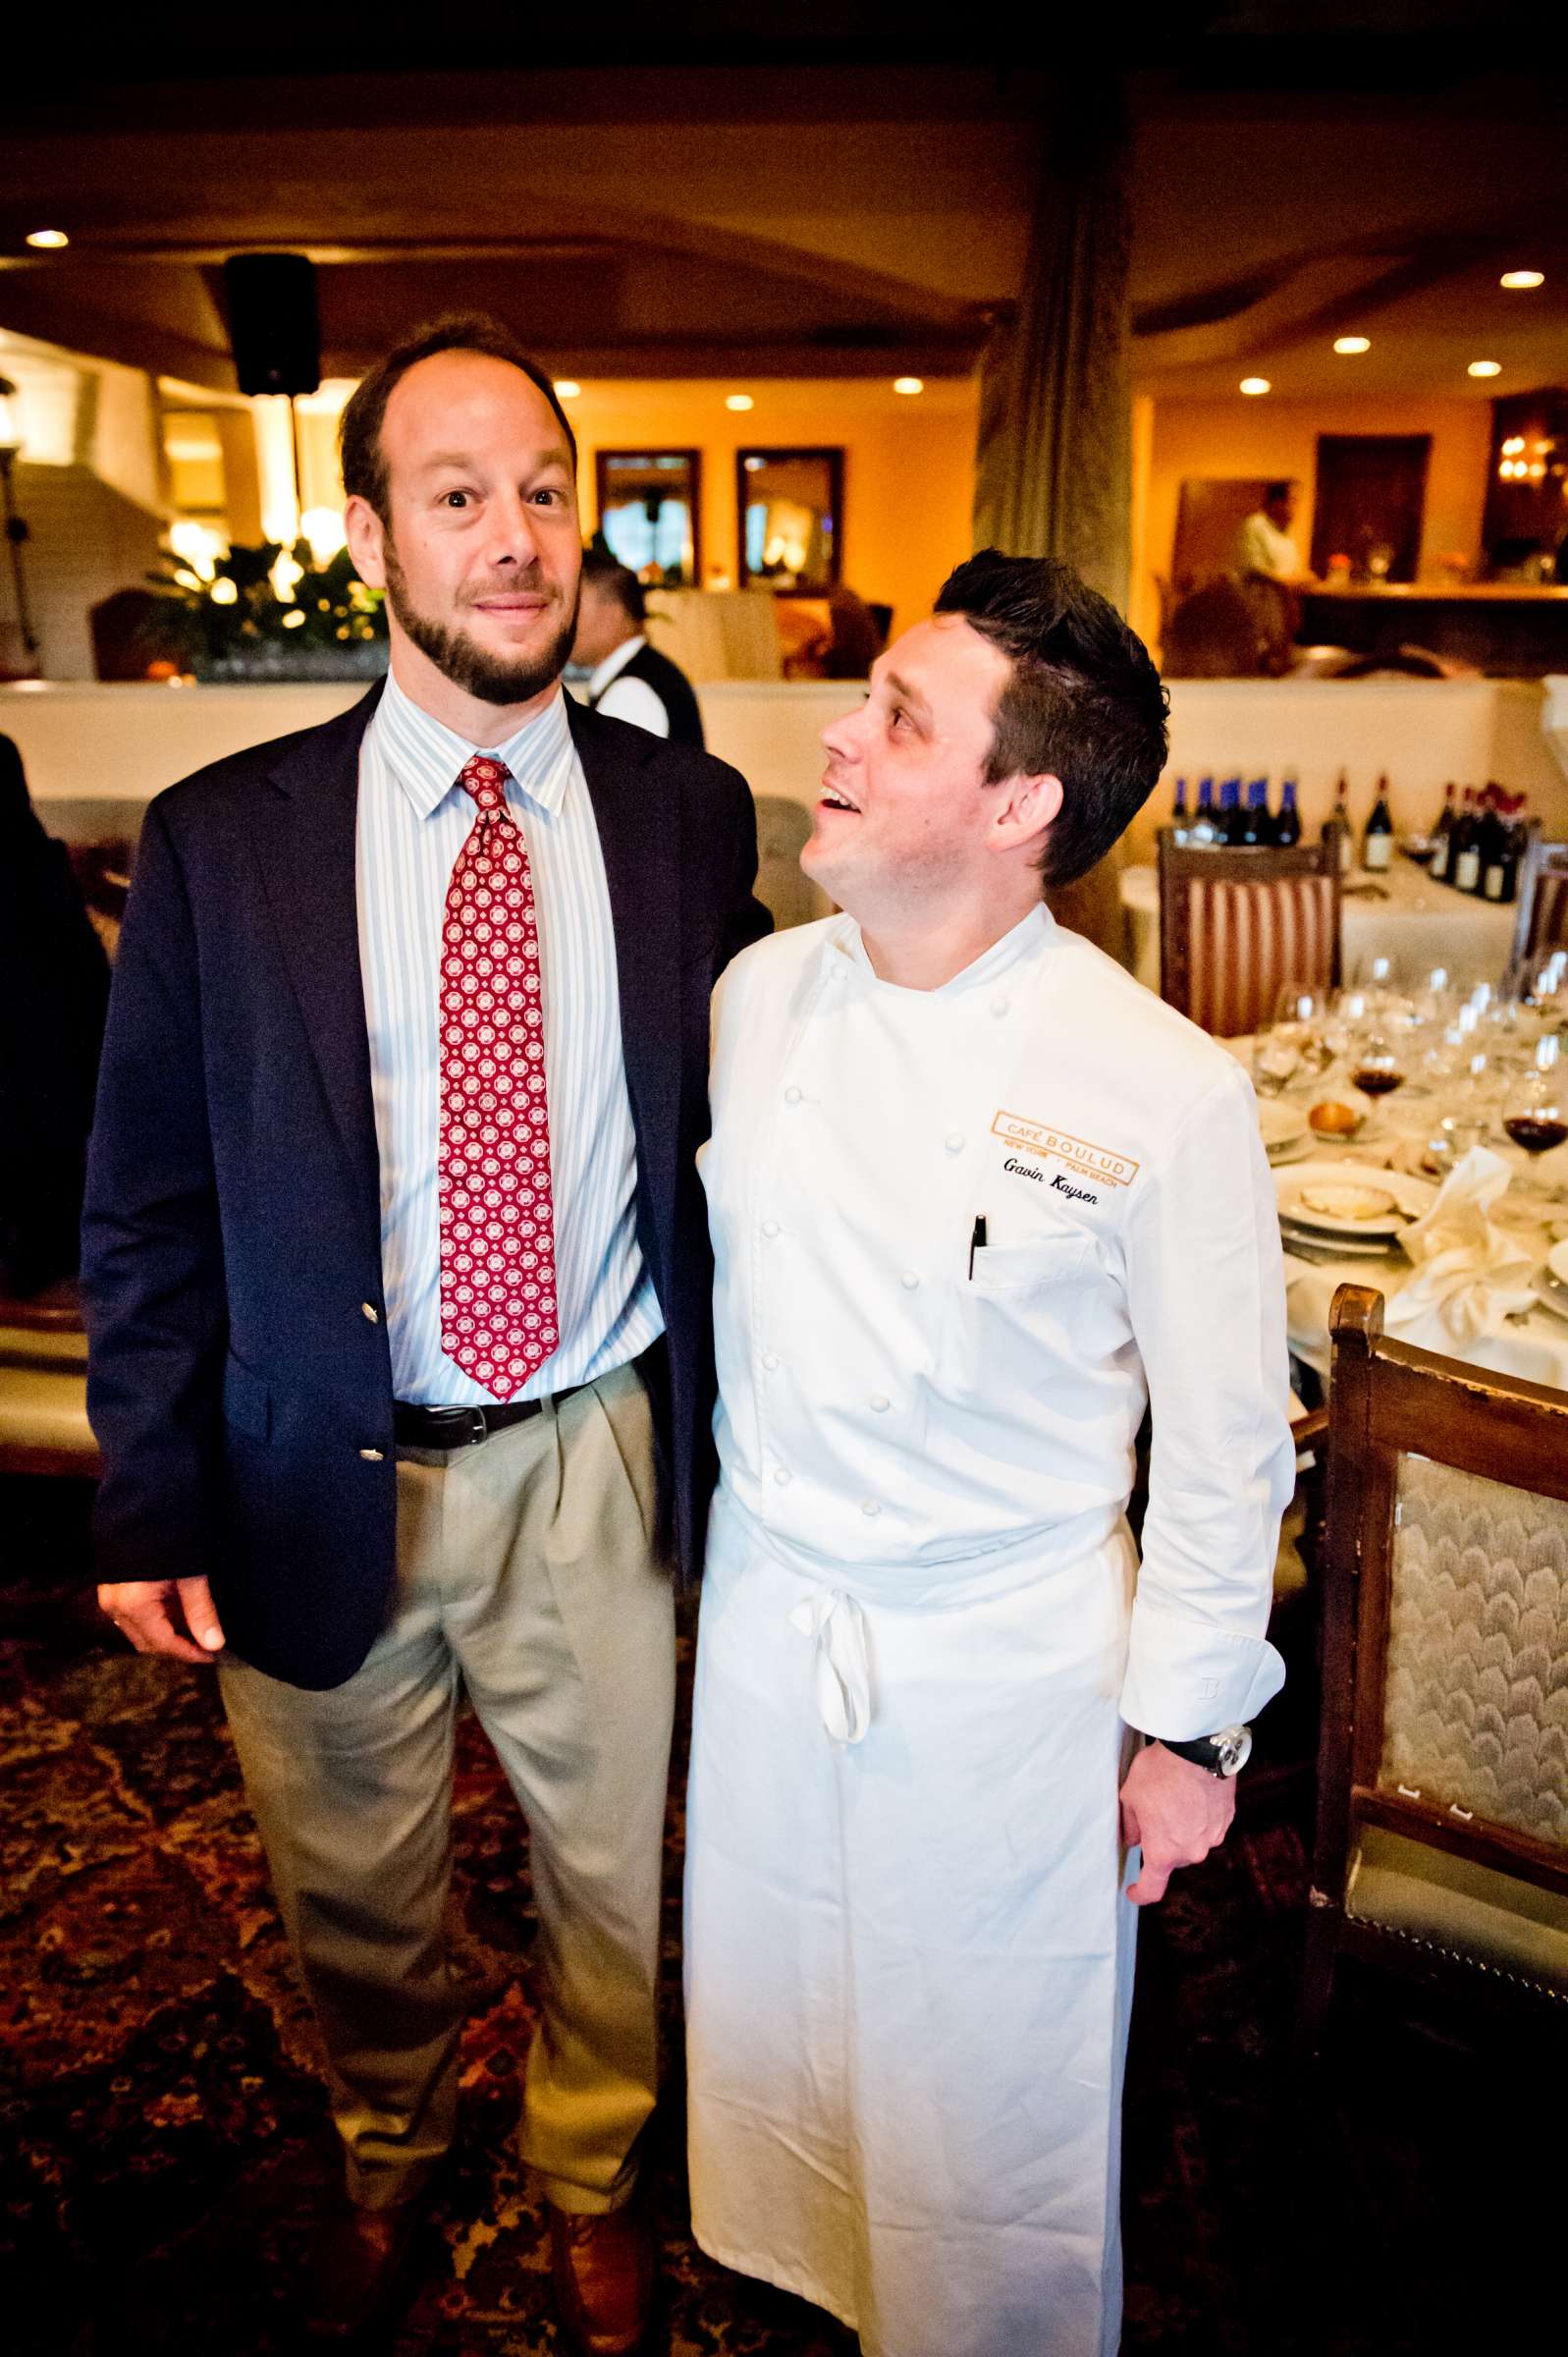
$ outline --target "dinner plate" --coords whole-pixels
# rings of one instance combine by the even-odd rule
[[[1307,1137],[1308,1131],[1305,1109],[1298,1104],[1278,1099],[1262,1098],[1256,1103],[1260,1132],[1267,1147],[1272,1152],[1279,1150]]]
[[[1316,1143],[1309,1135],[1304,1133],[1276,1147],[1268,1145],[1266,1149],[1271,1168],[1290,1165],[1306,1160],[1316,1152]]]
[[[1539,1302],[1558,1317],[1568,1322],[1568,1288],[1554,1284],[1547,1272],[1543,1270],[1539,1272],[1534,1282],[1533,1289]]]
[[[1281,1242],[1287,1252],[1299,1249],[1315,1258],[1340,1261],[1384,1260],[1397,1253],[1397,1240],[1389,1237],[1370,1239],[1331,1235],[1322,1232],[1299,1228],[1286,1221],[1280,1221]]]
[[[1369,1165],[1324,1162],[1298,1164],[1274,1176],[1279,1214],[1299,1229],[1330,1238],[1393,1239],[1405,1225],[1428,1210],[1438,1191],[1431,1182]],[[1364,1198],[1367,1208],[1358,1214],[1353,1205]],[[1332,1197],[1342,1195],[1344,1208],[1335,1208]]]

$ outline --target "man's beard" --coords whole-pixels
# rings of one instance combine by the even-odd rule
[[[510,657],[490,652],[460,629],[455,629],[418,612],[409,596],[406,579],[389,535],[383,549],[388,603],[406,636],[457,687],[477,698],[500,707],[527,702],[554,683],[566,665],[576,631],[577,599],[543,652]],[[520,578],[506,585],[509,591],[535,591],[547,587],[541,580]]]

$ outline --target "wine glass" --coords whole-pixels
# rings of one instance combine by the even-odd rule
[[[1407,1041],[1390,1026],[1386,1028],[1369,1025],[1358,1032],[1351,1045],[1348,1058],[1351,1081],[1363,1094],[1375,1098],[1384,1097],[1398,1090],[1408,1077],[1410,1059]]]
[[[1568,1142],[1568,1070],[1556,1037],[1540,1039],[1528,1069],[1511,1081],[1503,1096],[1501,1110],[1502,1129],[1512,1142],[1533,1159]],[[1563,1200],[1562,1188],[1535,1183],[1523,1191],[1540,1204],[1555,1204]]]

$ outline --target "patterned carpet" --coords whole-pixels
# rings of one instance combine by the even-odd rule
[[[294,2357],[301,2342],[289,2289],[312,2204],[338,2165],[318,2080],[315,2039],[291,1970],[209,1675],[129,1656],[107,1637],[83,1582],[82,1503],[66,1488],[0,1486],[7,1578],[0,1590],[0,2335],[19,2357],[137,2357],[140,2352]],[[1377,2357],[1449,2349],[1472,2307],[1485,2319],[1488,2254],[1521,2243],[1537,2110],[1553,2117],[1549,2086],[1403,2024],[1400,1998],[1379,1987],[1349,1993],[1322,2085],[1298,2099],[1282,2065],[1306,1896],[1301,1812],[1274,1806],[1249,1815],[1229,1844],[1146,1921],[1130,2074],[1125,2187],[1128,2280],[1125,2349],[1167,2357]],[[520,2182],[511,2145],[531,2020],[526,1974],[532,1931],[524,1833],[481,1736],[469,1722],[460,1751],[455,1936],[473,1988],[459,2146],[423,2241],[417,2289],[388,2357],[533,2357],[557,2350],[543,2221]],[[813,2311],[710,2265],[690,2244],[683,2208],[678,2102],[670,2101],[656,2153],[656,2198],[668,2259],[657,2357],[848,2357],[856,2344]],[[672,1799],[666,1972],[670,2050],[678,2056],[678,1799]],[[1521,2347],[1532,2269],[1524,2267],[1487,2336]]]

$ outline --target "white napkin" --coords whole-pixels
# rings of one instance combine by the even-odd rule
[[[1507,1317],[1533,1306],[1532,1259],[1516,1237],[1500,1231],[1487,1216],[1508,1184],[1510,1170],[1500,1155],[1477,1145],[1454,1167],[1429,1210],[1401,1233],[1400,1243],[1418,1273],[1387,1304],[1385,1328],[1413,1345],[1460,1355],[1477,1341],[1499,1333]]]

